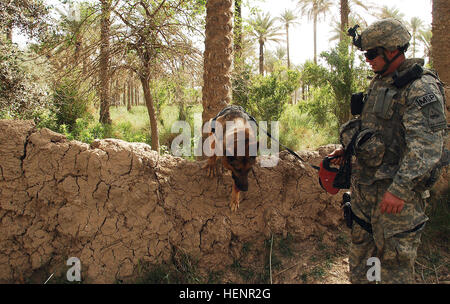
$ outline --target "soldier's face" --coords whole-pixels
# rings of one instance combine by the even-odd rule
[[[381,55],[379,55],[372,59],[368,59],[366,56],[366,62],[368,62],[371,66],[372,70],[375,72],[381,71],[383,68],[385,64],[385,61]]]
[[[397,54],[399,51],[397,50],[391,51],[384,49],[381,50],[381,51],[376,54],[379,54],[375,57],[371,56],[367,56],[367,51],[366,54],[366,61],[370,64],[373,71],[376,72],[382,71],[386,63],[383,56],[380,54],[384,53],[388,60],[392,60]]]

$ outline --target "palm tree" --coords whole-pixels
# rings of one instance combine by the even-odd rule
[[[431,39],[433,67],[438,73],[442,81],[448,85],[450,82],[450,69],[448,68],[450,65],[450,59],[448,55],[448,46],[450,43],[450,36],[448,31],[450,24],[450,1],[446,0],[433,0],[432,11],[432,32],[433,34]],[[448,95],[447,93],[447,100],[449,100]]]
[[[307,16],[309,20],[313,20],[314,40],[314,63],[318,64],[317,63],[317,24],[318,20],[321,15],[325,17],[330,10],[332,5],[333,4],[331,0],[299,0],[298,4],[301,10],[301,14]]]
[[[342,34],[346,34],[347,31],[343,32],[342,32],[342,28],[341,23],[337,21],[333,21],[332,28],[332,33],[334,34],[329,40],[330,42],[343,39],[342,38]],[[351,15],[350,14],[348,23],[346,27],[347,29],[357,24],[361,26],[360,27],[361,31],[368,26],[365,20],[358,19]]]
[[[282,34],[279,27],[275,25],[276,18],[271,18],[269,13],[262,14],[258,13],[255,19],[250,20],[250,24],[253,28],[252,35],[258,39],[259,45],[259,71],[261,75],[264,74],[264,47],[265,43],[270,41],[277,42],[283,41],[278,37]]]
[[[421,41],[424,46],[424,53],[427,58],[428,56],[428,63],[431,67],[432,65],[432,51],[431,46],[432,32],[430,28],[429,28],[425,30],[421,30],[420,29],[418,38],[420,42]]]
[[[344,34],[347,30],[349,24],[348,22],[350,11],[348,0],[340,0],[340,16],[341,20],[340,25],[340,40],[342,41],[343,38],[345,34]]]
[[[233,49],[232,11],[233,0],[208,0],[206,3],[206,31],[204,57],[204,71],[203,78],[204,82],[202,90],[202,102],[203,108],[202,119],[204,123],[213,117],[225,106],[231,102],[231,69]]]
[[[393,7],[389,7],[385,5],[383,7],[379,9],[379,12],[375,14],[375,16],[381,19],[389,18],[393,18],[399,20],[399,21],[403,21],[403,18],[406,16],[398,10],[395,6]]]
[[[371,3],[367,1],[353,0],[340,0],[340,17],[341,19],[339,24],[340,26],[340,31],[339,38],[341,41],[346,34],[349,27],[349,18],[353,20],[360,20],[356,23],[354,23],[351,25],[357,24],[361,25],[362,24],[367,25],[367,22],[359,15],[355,9],[352,9],[355,5],[362,8],[367,11],[372,7]]]
[[[297,17],[295,13],[292,10],[286,9],[285,10],[278,19],[279,20],[284,24],[286,31],[286,41],[287,61],[288,69],[290,69],[289,40],[289,25],[300,24],[300,23],[296,21]]]
[[[412,17],[410,22],[408,24],[410,29],[412,33],[412,44],[413,50],[412,48],[413,56],[414,57],[415,57],[416,49],[416,38],[419,31],[422,30],[423,25],[423,21],[420,18],[416,17]]]
[[[242,58],[242,0],[235,0],[234,17],[234,62],[235,66],[240,65]]]

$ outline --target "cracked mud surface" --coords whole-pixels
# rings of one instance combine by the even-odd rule
[[[156,264],[169,261],[177,249],[197,258],[200,271],[225,270],[244,254],[247,262],[264,267],[264,262],[259,250],[272,235],[292,236],[298,246],[308,243],[318,235],[325,235],[324,242],[333,242],[336,229],[342,226],[340,204],[341,195],[329,196],[318,185],[316,171],[305,164],[301,164],[290,155],[282,152],[277,166],[273,168],[254,167],[255,175],[249,174],[249,191],[242,195],[240,207],[236,213],[230,212],[231,178],[227,173],[211,180],[201,168],[204,162],[193,162],[170,156],[158,156],[147,144],[126,142],[114,139],[99,140],[90,145],[75,141],[68,141],[64,136],[45,129],[37,130],[31,121],[0,121],[0,282],[12,283],[32,281],[40,272],[43,278],[54,272],[67,270],[65,263],[68,257],[77,257],[81,260],[83,281],[89,283],[111,283],[135,279],[140,263]],[[330,145],[313,152],[300,152],[301,156],[313,164],[318,164],[325,155],[333,150],[334,146]],[[282,275],[290,275],[294,283],[298,277],[286,270]],[[244,251],[243,246],[250,243],[254,250]]]

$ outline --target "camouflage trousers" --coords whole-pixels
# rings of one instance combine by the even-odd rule
[[[383,196],[390,184],[390,180],[375,181],[372,185],[363,185],[352,182],[352,211],[360,218],[372,225],[372,235],[354,221],[351,236],[352,240],[349,259],[350,269],[350,282],[359,284],[370,283],[368,279],[367,274],[371,267],[368,263],[369,258],[374,257],[378,258],[380,262],[381,283],[414,283],[414,266],[418,248],[424,225],[428,218],[424,215],[425,202],[419,193],[410,201],[405,202],[403,210],[398,214],[381,214],[380,207]]]

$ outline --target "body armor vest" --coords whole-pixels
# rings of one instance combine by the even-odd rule
[[[400,75],[409,75],[401,79],[394,77],[387,77],[381,78],[378,76],[373,79],[369,87],[364,103],[361,115],[361,126],[360,133],[355,143],[355,153],[357,160],[355,173],[360,184],[371,185],[375,180],[391,179],[395,176],[407,148],[405,140],[405,129],[402,123],[402,118],[407,106],[406,100],[410,85],[417,79],[426,74],[433,76],[436,80],[443,96],[444,97],[442,84],[438,78],[432,71],[424,69],[419,66],[412,60],[407,60],[401,67]]]

